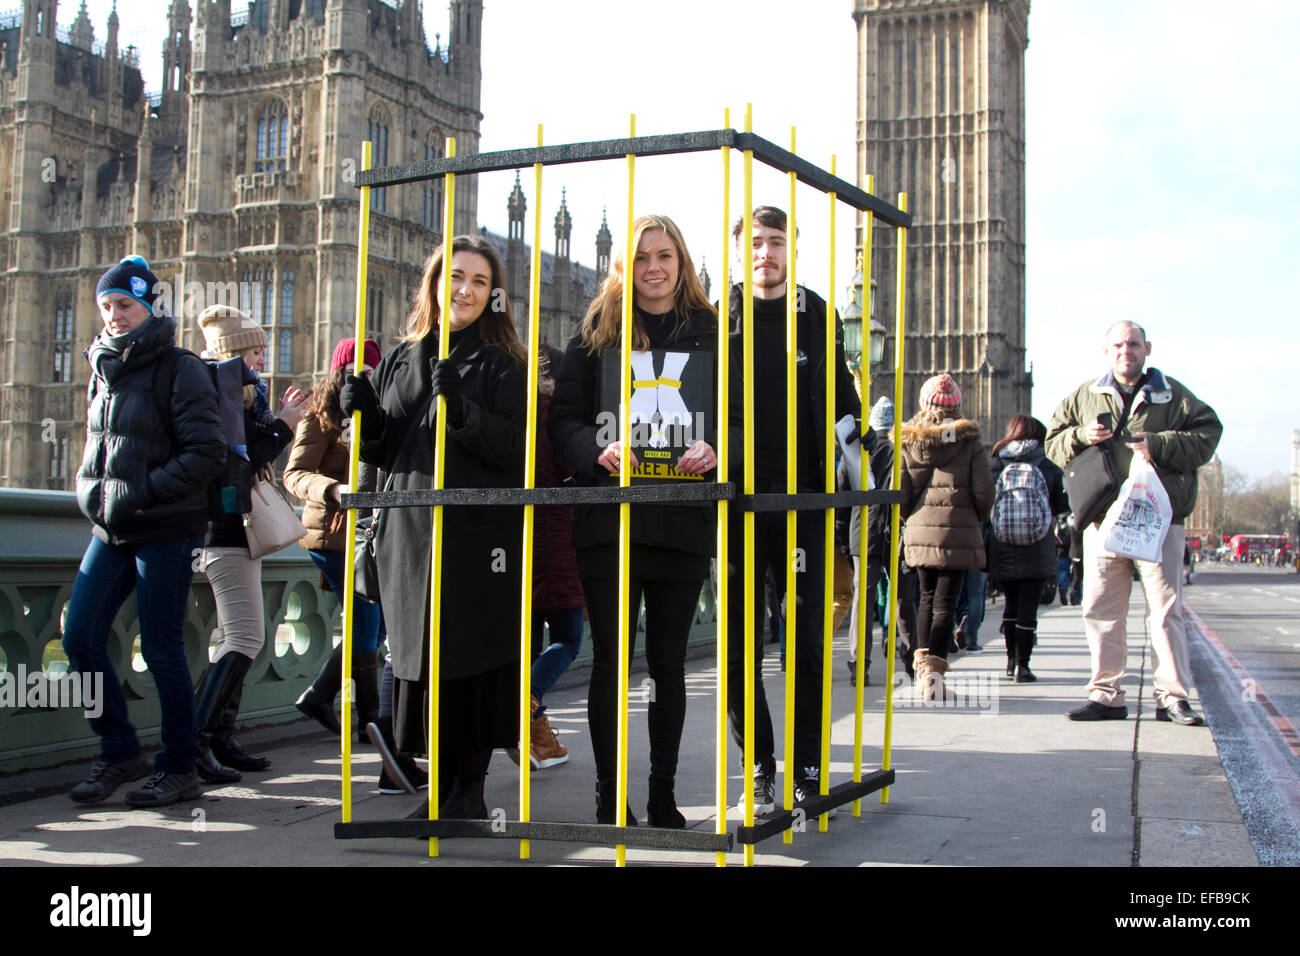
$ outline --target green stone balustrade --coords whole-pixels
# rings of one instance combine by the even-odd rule
[[[61,643],[63,614],[91,531],[71,492],[0,489],[0,670],[57,673],[67,668]],[[253,727],[301,719],[292,705],[341,637],[339,603],[334,595],[320,586],[320,575],[305,550],[296,545],[264,559],[262,576],[268,639],[248,675],[240,713],[240,726]],[[19,708],[0,705],[0,774],[91,758],[98,753],[98,740],[79,708]],[[130,717],[146,747],[159,744],[159,715],[153,683],[138,652],[138,626],[135,597],[130,597],[115,620],[108,647],[119,679],[124,681]],[[207,662],[209,647],[219,636],[214,598],[203,572],[194,575],[183,635],[192,679],[197,680]],[[716,605],[712,581],[702,591],[690,643],[711,643],[716,637]],[[590,659],[590,638],[587,632],[576,666]]]

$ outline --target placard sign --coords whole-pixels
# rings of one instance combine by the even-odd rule
[[[707,440],[713,433],[714,386],[712,352],[690,350],[651,350],[632,353],[632,383],[630,403],[630,443],[639,463],[632,471],[632,483],[671,480],[703,480],[704,476],[683,474],[675,466],[688,448],[698,440]],[[601,412],[597,422],[603,426],[597,440],[602,446],[619,438],[620,350],[611,348],[602,354]]]

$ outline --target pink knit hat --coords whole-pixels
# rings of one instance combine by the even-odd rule
[[[947,373],[942,373],[926,380],[920,391],[919,404],[922,410],[953,410],[960,406],[962,398],[961,390],[952,376]]]
[[[331,373],[344,365],[353,365],[355,361],[355,338],[350,337],[340,340],[333,353],[330,368]],[[379,363],[382,357],[377,343],[373,340],[367,338],[364,343],[363,356],[363,364],[373,370]]]

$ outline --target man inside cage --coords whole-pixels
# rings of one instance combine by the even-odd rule
[[[787,441],[786,320],[787,294],[794,294],[797,313],[795,391],[797,490],[801,492],[825,492],[825,438],[827,391],[826,302],[812,291],[788,284],[789,249],[786,212],[771,205],[753,209],[751,249],[744,249],[744,218],[732,227],[739,268],[752,268],[754,321],[753,376],[756,494],[787,492]],[[756,512],[754,543],[754,621],[761,622],[765,572],[769,568],[782,589],[791,561],[797,574],[793,614],[787,614],[795,629],[795,766],[786,770],[794,773],[796,804],[819,793],[824,621],[824,511],[798,511],[796,548],[787,549],[786,512]],[[745,549],[743,513],[735,507],[729,523],[729,561],[732,578],[729,603],[728,708],[734,739],[743,747],[744,721],[744,585]],[[754,705],[755,814],[768,814],[775,808],[776,757],[773,725],[761,678],[762,644],[760,628],[754,627],[755,695]],[[730,424],[731,481],[743,482],[743,287],[738,283],[730,292],[731,356]],[[842,325],[836,315],[835,356],[830,374],[835,375],[835,421],[848,414],[860,419],[860,403],[844,353]]]

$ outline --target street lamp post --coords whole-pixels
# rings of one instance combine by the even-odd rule
[[[842,316],[845,332],[845,348],[847,361],[855,374],[860,374],[863,355],[863,322],[864,274],[860,254],[856,270],[847,292],[850,301]],[[870,298],[866,317],[868,321],[867,358],[870,369],[879,366],[883,359],[886,328],[875,319],[875,300],[876,280],[872,279]]]

